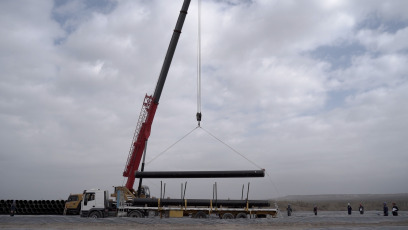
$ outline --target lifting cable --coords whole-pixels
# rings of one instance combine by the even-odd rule
[[[145,164],[147,165],[154,161],[155,160],[170,149],[178,143],[189,135],[193,132],[198,128],[199,128],[198,126],[196,127],[185,135],[178,140],[174,143],[168,147],[163,151],[157,155],[152,159]]]
[[[218,141],[223,144],[234,152],[242,157],[255,166],[260,169],[264,169],[246,157],[241,153],[236,150],[232,147],[224,142],[220,139],[218,138],[214,135],[205,129],[201,127],[199,127],[203,130],[208,134]]]
[[[255,166],[260,169],[264,169],[263,168],[254,162],[252,161],[243,154],[239,152],[235,149],[205,129],[203,127],[197,126],[178,140],[172,144],[152,159],[146,163],[146,165],[150,164],[152,162],[169,150],[173,147],[178,143],[188,136],[196,130],[200,128],[201,129],[209,135],[227,147],[240,156]]]
[[[260,169],[262,169],[263,168],[258,165],[250,160],[241,153],[236,150],[232,147],[224,142],[208,131],[200,126],[201,116],[202,118],[201,109],[201,0],[197,0],[198,2],[198,31],[197,38],[198,36],[197,43],[197,110],[196,119],[197,117],[198,126],[196,127],[178,140],[163,151],[157,155],[152,159],[145,164],[148,165],[170,149],[182,140],[188,136],[197,129],[200,128],[215,139],[226,146],[234,152],[242,157],[255,166]]]
[[[197,47],[197,109],[196,118],[198,123],[198,127],[200,127],[201,117],[202,117],[201,110],[201,0],[198,0],[198,31],[197,38],[198,36]]]

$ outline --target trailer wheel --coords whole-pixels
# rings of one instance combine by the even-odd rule
[[[247,214],[242,212],[240,213],[238,213],[236,217],[237,219],[240,218],[247,218]]]
[[[100,218],[101,216],[99,212],[98,211],[94,211],[90,213],[88,217],[91,218]]]
[[[205,212],[201,211],[197,212],[194,216],[194,218],[207,218],[207,214]]]
[[[222,215],[222,219],[234,219],[234,215],[230,213],[225,213]]]
[[[158,216],[158,212],[153,210],[151,210],[147,212],[147,216],[150,218],[157,216]]]
[[[143,214],[139,211],[137,210],[133,210],[135,211],[131,211],[128,215],[128,217],[139,218],[143,218]]]

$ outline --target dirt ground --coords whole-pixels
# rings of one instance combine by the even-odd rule
[[[364,229],[408,229],[408,212],[401,212],[398,217],[390,216],[384,217],[378,212],[368,212],[363,215],[358,214],[357,212],[350,216],[343,212],[331,212],[321,212],[316,216],[309,212],[298,212],[289,217],[280,212],[277,218],[263,219],[242,219],[222,220],[215,218],[203,219],[181,218],[168,219],[152,218],[115,218],[95,219],[81,218],[77,216],[16,216],[12,217],[4,215],[0,217],[0,229],[84,229],[89,230],[104,229],[119,229],[123,230],[132,229],[145,229],[149,230],[158,229],[178,229],[182,230],[191,229],[228,229],[286,229],[290,230],[305,229],[356,229],[360,230]]]
[[[132,224],[96,224],[84,223],[80,224],[64,223],[66,224],[58,223],[34,225],[28,224],[16,225],[1,225],[0,229],[62,229],[60,230],[73,229],[98,230],[118,229],[122,230],[139,229],[153,230],[160,229],[179,230],[200,229],[204,230],[217,229],[233,230],[262,229],[280,229],[289,230],[312,229],[368,229],[395,229],[393,230],[402,229],[408,229],[408,222],[404,223],[394,224],[385,223],[367,224],[356,224],[334,223],[308,224],[310,223],[282,224],[272,224],[244,225],[232,224],[234,223],[226,224],[202,225],[192,225],[176,224],[168,225],[158,224],[146,225],[134,223]]]

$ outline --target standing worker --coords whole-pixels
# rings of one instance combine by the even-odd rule
[[[384,216],[388,216],[388,208],[386,202],[384,202],[383,207]]]
[[[351,215],[352,213],[352,208],[349,202],[347,207],[348,215]]]
[[[291,216],[292,210],[291,206],[289,205],[291,204],[288,204],[287,211],[287,215],[290,216]]]
[[[360,214],[364,214],[364,208],[360,202],[359,210]]]
[[[398,210],[399,210],[396,204],[397,203],[391,203],[393,204],[392,211],[393,216],[398,216]]]
[[[315,203],[314,206],[313,210],[315,215],[317,215],[317,205]]]
[[[16,202],[14,199],[12,205],[11,203],[10,212],[10,216],[14,216],[16,209]]]

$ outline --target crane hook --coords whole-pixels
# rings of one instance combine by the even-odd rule
[[[196,116],[198,123],[198,127],[200,127],[200,123],[202,115],[201,112],[197,112]]]

